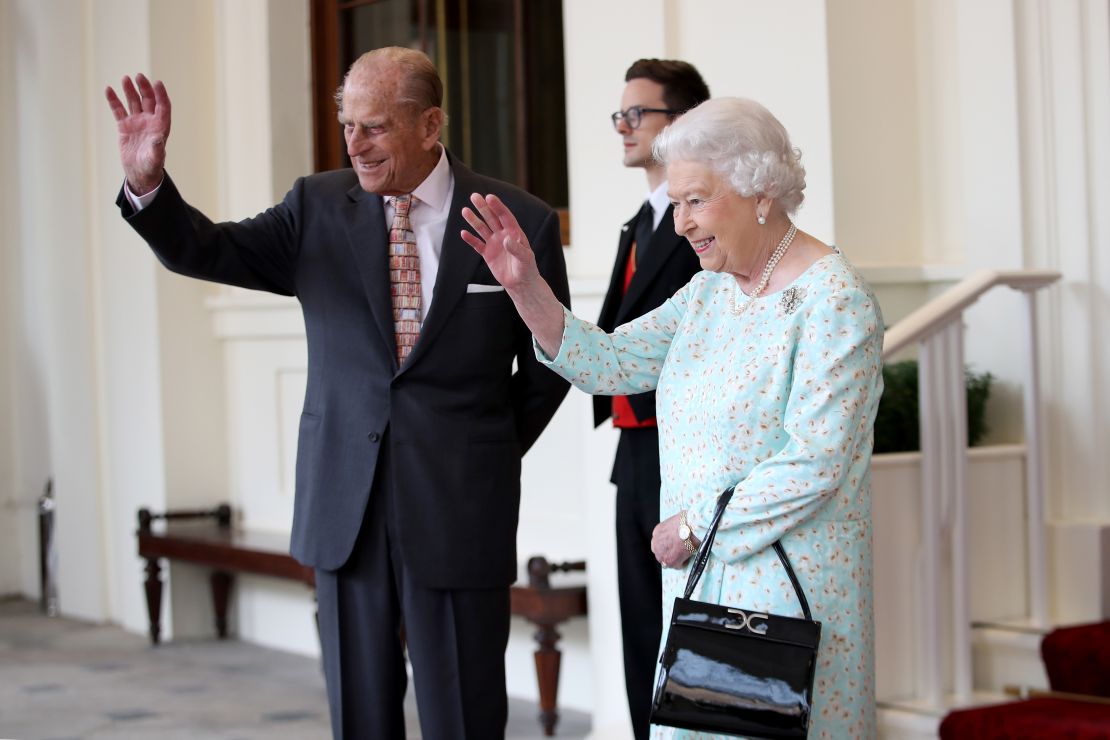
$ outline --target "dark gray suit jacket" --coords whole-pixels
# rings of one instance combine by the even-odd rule
[[[657,308],[687,283],[701,268],[699,260],[685,238],[674,233],[673,206],[669,206],[659,223],[630,283],[627,293],[623,292],[625,270],[634,238],[637,215],[622,226],[614,268],[598,321],[598,326],[608,332]],[[655,417],[655,391],[629,396],[629,401],[638,419]],[[599,425],[611,416],[612,398],[605,396],[594,396],[594,426]]]
[[[454,190],[432,302],[419,339],[402,369],[396,364],[388,271],[388,237],[381,197],[362,190],[352,169],[327,172],[298,179],[281,203],[248,220],[216,224],[185,203],[168,175],[152,204],[135,214],[121,192],[122,213],[169,269],[187,276],[297,297],[303,309],[308,349],[308,379],[299,435],[291,553],[302,563],[321,569],[338,569],[349,557],[364,517],[383,441],[389,443],[402,558],[420,584],[434,588],[498,588],[512,584],[517,572],[516,542],[520,489],[520,459],[548,423],[568,389],[567,383],[535,360],[530,334],[505,292],[467,292],[468,283],[497,284],[481,258],[458,235],[465,225],[460,212],[472,192],[497,193],[513,211],[534,248],[541,272],[561,301],[570,304],[557,215],[540,200],[512,186],[475,174],[451,157]]]

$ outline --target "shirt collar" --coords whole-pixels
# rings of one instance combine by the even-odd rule
[[[654,224],[657,227],[670,203],[667,190],[667,182],[665,179],[657,188],[650,193],[647,199],[651,204],[653,210]]]
[[[438,162],[425,179],[413,190],[412,195],[422,203],[437,211],[445,210],[448,206],[447,200],[450,193],[452,182],[452,175],[445,147],[439,146],[440,156]]]

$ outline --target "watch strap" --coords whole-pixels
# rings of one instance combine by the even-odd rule
[[[683,529],[685,529],[687,533],[686,537],[682,539],[685,548],[688,552],[692,552],[696,550],[693,540],[693,535],[692,530],[689,526],[687,519],[687,513],[685,509],[680,512],[680,528],[679,532],[680,536]]]

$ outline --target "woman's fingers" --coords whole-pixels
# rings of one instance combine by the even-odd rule
[[[471,197],[471,201],[480,216],[480,220],[468,209],[464,208],[464,216],[479,235],[488,242],[495,235],[502,239],[506,249],[515,255],[519,255],[529,250],[529,246],[522,229],[510,210],[497,196],[492,194],[484,196],[475,192]]]
[[[676,521],[678,514],[657,524],[653,530],[651,544],[651,549],[656,559],[664,568],[682,568],[690,556],[683,543],[677,537],[677,526]]]
[[[472,193],[470,200],[488,227],[491,232],[500,231],[503,227],[501,222],[491,209],[487,198],[477,193]],[[488,196],[492,198],[496,196]]]
[[[462,212],[463,218],[474,230],[483,242],[488,240],[493,233],[486,224],[474,211],[467,207],[463,207]]]
[[[515,260],[528,261],[531,250],[528,241],[515,218],[501,200],[493,195],[484,196],[474,192],[469,199],[478,213],[467,207],[462,208],[463,218],[475,232],[472,234],[466,231],[462,232],[464,241],[484,256],[489,244],[496,244]]]
[[[480,254],[484,254],[485,246],[485,242],[471,232],[466,230],[460,230],[460,237]]]
[[[489,206],[489,210],[496,216],[504,228],[523,232],[515,217],[505,204],[496,195],[490,194],[486,199]]]

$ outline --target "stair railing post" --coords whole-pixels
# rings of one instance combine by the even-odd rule
[[[972,643],[970,593],[970,564],[968,556],[967,523],[967,460],[968,438],[966,385],[964,363],[964,330],[962,314],[943,332],[947,343],[948,366],[944,377],[949,399],[948,405],[950,425],[948,439],[945,448],[948,461],[950,504],[951,595],[953,691],[957,700],[962,702],[970,699],[972,692]]]
[[[939,707],[943,695],[941,658],[942,654],[942,635],[939,602],[941,570],[939,548],[940,464],[939,435],[937,411],[939,399],[936,394],[935,367],[939,364],[937,338],[935,334],[919,342],[919,415],[921,458],[921,519],[919,613],[921,621],[917,651],[919,695],[928,706]]]
[[[1029,613],[1033,626],[1047,628],[1049,624],[1046,571],[1046,561],[1043,445],[1042,432],[1042,411],[1038,357],[1038,344],[1036,297],[1035,289],[1025,289],[1024,293],[1027,306],[1026,341],[1026,387],[1023,395],[1026,445],[1026,503],[1029,594]]]

